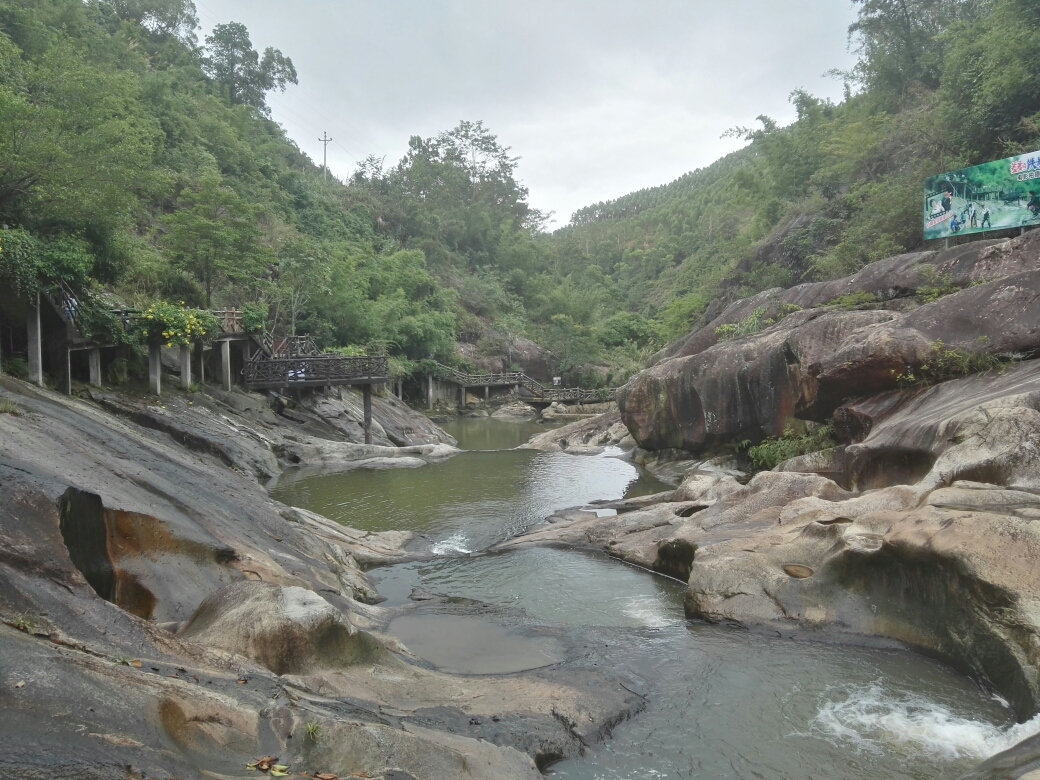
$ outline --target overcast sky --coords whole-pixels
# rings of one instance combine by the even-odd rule
[[[482,120],[521,161],[517,170],[535,208],[556,213],[556,224],[566,223],[574,209],[645,187],[666,183],[690,170],[705,166],[741,144],[719,136],[729,127],[752,124],[763,113],[787,123],[794,115],[787,96],[797,87],[840,101],[843,85],[823,73],[852,66],[845,32],[856,14],[849,0],[413,0],[195,0],[205,35],[217,22],[244,22],[257,51],[272,45],[294,60],[300,84],[269,96],[273,116],[306,153],[321,163],[323,131],[335,140],[328,146],[328,167],[344,179],[366,155],[386,156],[388,166],[401,159],[411,135],[432,136],[463,120]]]

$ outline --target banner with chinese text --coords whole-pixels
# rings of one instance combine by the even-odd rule
[[[1040,224],[1040,151],[938,175],[925,180],[923,204],[924,238],[926,240]]]

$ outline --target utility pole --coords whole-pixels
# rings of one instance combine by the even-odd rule
[[[323,143],[323,167],[325,180],[327,181],[327,175],[328,171],[327,166],[327,146],[333,139],[328,137],[326,132],[323,131],[323,137],[318,139],[319,141]]]

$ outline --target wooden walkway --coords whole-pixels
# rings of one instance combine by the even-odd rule
[[[522,372],[491,373],[475,374],[466,373],[438,363],[441,379],[457,385],[464,390],[473,387],[493,387],[512,386],[525,388],[536,401],[569,403],[582,402],[605,402],[615,399],[616,388],[597,389],[567,388],[544,385]]]

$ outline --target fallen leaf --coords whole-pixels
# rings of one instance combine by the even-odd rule
[[[237,680],[238,685],[239,684],[245,684],[248,682],[247,678],[242,678]]]
[[[24,681],[18,681],[20,682],[16,683],[14,687],[17,689],[23,688],[25,684]]]
[[[139,660],[133,660],[129,662],[129,665],[135,668],[141,668],[143,665],[141,661]]]
[[[318,773],[312,776],[316,780],[338,780],[338,775],[333,774],[329,773]]]

